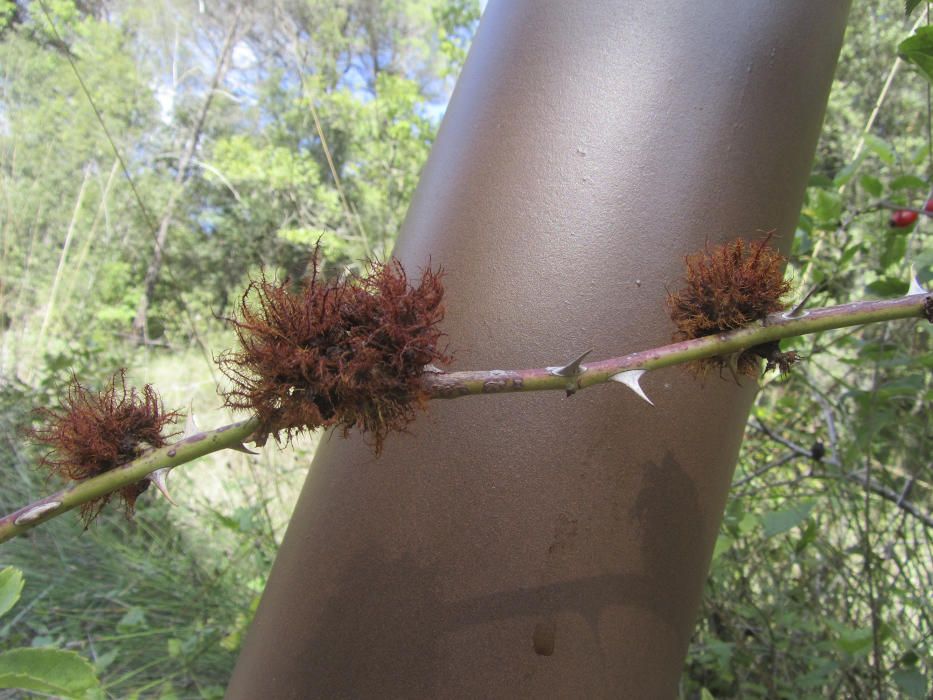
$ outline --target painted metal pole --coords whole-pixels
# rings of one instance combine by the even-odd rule
[[[554,394],[485,396],[433,402],[408,435],[392,436],[380,459],[357,437],[327,439],[313,464],[228,690],[229,698],[516,698],[520,697],[659,698],[674,697],[754,389],[713,378],[700,383],[678,368],[651,373],[641,381],[655,408],[618,386],[600,386],[569,398]],[[433,262],[447,269],[449,343],[458,369],[560,365],[592,347],[594,360],[667,342],[672,331],[665,312],[666,288],[678,285],[684,254],[712,241],[774,230],[785,248],[791,241],[844,29],[848,0],[759,0],[658,3],[651,0],[491,0],[402,231],[396,253],[410,271]]]

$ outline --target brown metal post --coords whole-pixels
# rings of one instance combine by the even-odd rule
[[[316,457],[227,693],[230,698],[667,698],[674,697],[754,388],[712,378],[702,383],[675,368],[642,379],[653,408],[621,386],[598,386],[568,398],[558,394],[482,396],[434,402],[408,435],[392,436],[378,460],[359,437],[327,439]],[[449,343],[459,369],[558,365],[593,347],[598,359],[667,342],[671,333],[664,297],[681,279],[683,255],[715,240],[776,230],[784,247],[792,237],[844,28],[849,0],[759,0],[659,3],[652,0],[491,0],[399,240],[397,254],[412,273],[429,262],[447,269]]]

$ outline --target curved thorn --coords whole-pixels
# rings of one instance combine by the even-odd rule
[[[589,349],[574,360],[563,366],[550,366],[545,369],[554,376],[570,377],[574,377],[582,373],[585,368],[581,363],[593,350]]]
[[[634,369],[621,372],[612,376],[611,380],[618,382],[625,385],[633,391],[640,397],[654,407],[654,404],[644,392],[640,385],[639,381],[641,377],[647,371],[642,369]]]
[[[239,443],[236,445],[231,445],[230,448],[231,449],[251,455],[256,455],[260,453],[254,451],[247,448],[244,443]]]
[[[929,293],[923,287],[920,283],[918,277],[914,274],[912,274],[910,286],[905,296],[910,296]]]
[[[146,477],[162,494],[172,505],[177,505],[170,495],[167,489],[166,478],[171,468],[161,468],[151,473]]]
[[[193,402],[189,402],[188,410],[186,420],[183,437],[187,437],[199,433],[200,431],[195,419],[193,411]]]
[[[815,292],[819,290],[822,286],[822,282],[812,286],[805,294],[798,303],[793,306],[789,311],[781,315],[784,319],[800,318],[807,316],[810,313],[802,309]]]

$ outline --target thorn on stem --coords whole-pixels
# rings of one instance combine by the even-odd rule
[[[189,403],[183,437],[184,439],[200,432],[200,430],[197,424],[193,411],[193,402],[189,402]]]
[[[563,366],[554,366],[546,368],[549,373],[555,376],[568,377],[575,377],[582,373],[585,368],[581,363],[593,350],[589,349],[571,362]]]
[[[623,384],[629,388],[644,400],[654,407],[654,404],[644,392],[639,383],[641,376],[645,374],[646,370],[639,369],[629,370],[613,375],[610,380]]]
[[[929,293],[923,287],[920,283],[918,277],[914,274],[912,274],[911,279],[910,286],[905,296],[911,296],[920,294],[924,294]]]
[[[238,443],[238,444],[230,446],[230,449],[247,454],[251,455],[255,455],[259,454],[258,452],[251,450],[246,447],[244,443]]]
[[[553,376],[565,377],[568,381],[565,387],[566,397],[572,396],[580,388],[577,379],[586,368],[580,363],[592,352],[592,348],[583,353],[578,357],[569,363],[563,366],[550,366],[545,369]]]
[[[807,316],[808,312],[803,311],[803,308],[815,292],[819,290],[823,286],[821,282],[812,286],[798,303],[789,311],[783,314],[784,318],[788,319]]]
[[[170,495],[167,488],[166,479],[171,468],[161,468],[151,473],[146,477],[162,494],[172,505],[177,505],[177,504]]]

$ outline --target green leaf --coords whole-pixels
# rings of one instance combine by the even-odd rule
[[[901,59],[918,67],[924,74],[928,80],[933,81],[933,27],[924,26],[918,28],[914,34],[900,43],[898,47],[898,52]]]
[[[838,220],[841,214],[842,208],[842,202],[838,193],[821,189],[816,191],[813,203],[811,204],[810,211],[817,220],[824,223],[828,222],[834,225]]]
[[[759,524],[759,516],[752,513],[746,513],[740,521],[738,527],[739,533],[743,535],[749,534]]]
[[[833,185],[833,180],[824,174],[814,173],[810,175],[808,182],[808,187],[819,188],[831,188]]]
[[[914,10],[918,7],[923,0],[905,0],[905,15],[910,16]]]
[[[728,535],[720,535],[717,539],[714,550],[712,559],[714,561],[725,552],[729,550],[734,545],[734,539]]]
[[[865,653],[870,649],[873,643],[873,633],[871,628],[854,629],[848,628],[842,628],[839,635],[834,641],[835,645],[841,650],[852,655],[857,655]]]
[[[840,187],[848,184],[855,174],[861,162],[861,156],[860,158],[844,167],[838,171],[833,179],[833,185],[836,187]]]
[[[923,179],[914,175],[903,175],[896,178],[892,181],[890,186],[892,190],[908,189],[921,190],[927,191],[928,187],[928,183]]]
[[[870,175],[863,175],[860,179],[860,183],[864,190],[874,197],[880,197],[883,191],[883,187],[880,180]]]
[[[72,698],[83,697],[87,692],[99,686],[99,682],[90,663],[75,652],[56,649],[38,649],[24,648],[11,650],[0,654],[0,688],[13,688],[34,691]]]
[[[896,155],[892,146],[882,139],[872,134],[865,134],[865,146],[874,153],[885,163],[889,165],[894,165],[896,161]]]
[[[0,618],[12,608],[19,599],[24,583],[22,572],[18,569],[14,567],[6,567],[0,573]]]
[[[846,265],[852,260],[857,253],[861,252],[863,246],[859,245],[852,245],[844,249],[837,263],[838,268],[842,269]]]
[[[799,554],[801,552],[816,539],[817,531],[818,529],[815,522],[811,521],[804,532],[800,539],[795,546],[795,553]]]
[[[128,610],[117,624],[118,631],[125,632],[134,628],[148,626],[144,610],[139,607],[133,607]]]
[[[916,668],[902,669],[893,672],[892,676],[895,683],[908,697],[920,700],[927,698],[927,692],[928,684],[926,676]]]
[[[903,229],[891,229],[886,234],[880,258],[881,268],[885,270],[891,266],[902,262],[906,254],[907,244],[908,239],[907,232]]]
[[[701,691],[701,700],[715,700],[714,696],[708,689],[704,687]]]
[[[866,286],[867,291],[873,295],[882,298],[889,298],[903,295],[908,291],[909,285],[907,281],[889,277],[885,277],[871,283]]]
[[[807,500],[791,505],[783,510],[766,513],[762,517],[763,530],[766,537],[771,537],[787,531],[798,525],[808,517],[815,504],[814,500]]]

